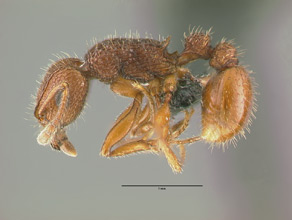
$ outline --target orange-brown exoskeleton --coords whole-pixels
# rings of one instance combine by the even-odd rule
[[[59,60],[49,68],[37,93],[36,101],[36,105],[34,113],[40,124],[44,128],[39,135],[37,139],[38,143],[42,145],[50,144],[54,149],[61,150],[65,153],[71,156],[76,156],[76,152],[72,144],[68,140],[68,139],[63,128],[75,120],[83,108],[88,90],[88,79],[79,69],[82,63],[79,59],[73,58]]]
[[[133,102],[118,118],[106,137],[100,152],[100,156],[115,157],[141,152],[159,154],[164,154],[174,173],[181,172],[185,156],[185,145],[201,140],[212,143],[226,143],[237,135],[243,133],[250,120],[254,104],[254,93],[252,83],[248,73],[243,66],[239,66],[236,48],[230,43],[222,41],[214,49],[210,44],[210,32],[192,31],[185,39],[185,49],[181,52],[169,53],[167,49],[170,39],[159,41],[151,39],[129,38],[112,38],[96,44],[87,52],[83,61],[76,58],[63,58],[53,64],[48,70],[38,91],[35,110],[34,114],[43,128],[37,139],[39,144],[44,145],[50,144],[54,149],[61,150],[71,156],[77,156],[76,151],[66,136],[65,127],[76,119],[84,105],[88,89],[88,80],[95,78],[109,85],[112,91],[120,95],[133,98]],[[188,126],[191,117],[194,111],[191,105],[202,98],[202,130],[201,135],[183,140],[178,139]],[[215,69],[217,73],[204,77],[193,76],[188,69],[182,66],[198,59],[209,60],[210,66]],[[175,113],[184,111],[185,117],[180,121],[173,123]],[[179,156],[174,153],[174,146],[178,146]]]

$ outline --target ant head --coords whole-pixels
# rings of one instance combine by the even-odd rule
[[[34,114],[37,119],[42,126],[45,126],[53,120],[62,120],[57,123],[62,127],[67,125],[77,118],[83,108],[87,93],[88,89],[88,81],[81,71],[80,66],[84,63],[76,58],[65,58],[53,63],[47,71],[40,87],[37,94],[36,102],[37,104],[35,108]]]

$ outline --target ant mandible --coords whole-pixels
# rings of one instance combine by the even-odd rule
[[[185,49],[181,52],[168,53],[167,48],[171,38],[161,41],[151,39],[131,38],[110,38],[94,45],[87,53],[83,61],[77,58],[63,58],[53,63],[46,73],[37,94],[34,114],[40,124],[43,128],[37,138],[39,145],[51,145],[54,149],[62,151],[71,156],[77,156],[76,150],[68,139],[66,134],[65,127],[74,121],[82,111],[88,91],[89,80],[95,78],[109,85],[112,91],[122,96],[133,98],[133,102],[118,118],[106,137],[99,155],[107,157],[116,157],[141,152],[158,154],[162,151],[174,173],[181,172],[185,156],[185,145],[201,140],[211,143],[225,144],[239,134],[244,135],[244,130],[250,123],[250,117],[253,113],[254,107],[254,93],[252,81],[247,70],[239,64],[237,51],[231,42],[222,41],[213,48],[210,44],[211,39],[209,31],[204,32],[198,29],[185,36]],[[194,111],[191,107],[183,109],[185,115],[182,120],[174,124],[169,123],[173,116],[171,109],[175,105],[182,99],[194,98],[197,94],[184,97],[186,93],[181,93],[179,98],[174,95],[180,88],[181,80],[186,80],[203,89],[198,90],[201,97],[202,115],[202,130],[199,136],[181,140],[177,139],[188,126],[191,117]],[[203,77],[195,77],[183,66],[198,59],[209,60],[209,65],[215,69],[216,73]],[[176,156],[173,150],[173,146],[179,146],[180,157]],[[146,104],[142,105],[145,98]]]

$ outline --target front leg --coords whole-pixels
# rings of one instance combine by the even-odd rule
[[[114,150],[110,152],[109,156],[112,157],[117,157],[135,153],[151,153],[158,154],[159,152],[159,148],[158,150],[157,146],[153,146],[150,142],[142,140],[137,140],[139,141],[135,141],[127,143],[118,147]]]
[[[154,101],[150,98],[151,100],[148,106],[147,104],[141,113],[141,107],[143,96],[145,95],[149,98],[150,96],[144,87],[138,83],[137,83],[132,80],[128,80],[121,77],[118,80],[112,83],[111,86],[112,91],[120,95],[134,98],[133,102],[117,119],[113,127],[109,132],[105,140],[100,153],[101,156],[110,157],[114,155],[118,155],[129,154],[132,152],[149,150],[148,146],[144,140],[138,141],[137,140],[130,142],[118,147],[114,150],[111,149],[120,142],[129,134],[135,136],[135,131],[140,124],[144,122],[153,120],[154,105]]]
[[[143,98],[142,94],[138,93],[131,106],[122,113],[113,127],[109,132],[105,140],[100,153],[101,156],[109,156],[111,152],[111,148],[125,137],[130,131],[137,117],[138,111],[139,113],[141,103]]]

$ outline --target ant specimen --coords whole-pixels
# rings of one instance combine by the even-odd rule
[[[43,128],[37,138],[39,145],[51,145],[54,149],[62,151],[71,156],[77,156],[76,150],[68,139],[64,128],[74,121],[82,111],[88,91],[89,80],[95,78],[109,85],[112,91],[122,96],[133,98],[133,102],[118,118],[106,137],[99,155],[106,157],[116,157],[139,152],[152,153],[157,154],[161,152],[165,155],[170,166],[175,174],[181,172],[185,156],[185,149],[184,145],[201,140],[211,143],[223,144],[233,139],[239,134],[244,135],[244,130],[250,123],[250,117],[253,113],[254,99],[252,81],[247,70],[239,64],[236,48],[229,42],[223,40],[213,48],[210,44],[210,31],[204,32],[197,30],[185,37],[185,49],[181,52],[168,53],[167,48],[170,41],[170,37],[163,41],[137,38],[111,38],[96,44],[86,54],[83,61],[77,58],[63,58],[53,63],[46,73],[37,94],[34,114],[40,124]],[[191,117],[194,111],[190,105],[201,99],[202,109],[202,135],[182,140],[177,139],[188,126]],[[217,73],[202,77],[195,77],[183,66],[198,59],[209,60],[209,65],[215,69]],[[169,123],[174,115],[172,109],[185,112],[184,118],[173,125]],[[177,157],[173,150],[173,146],[179,146],[180,158]],[[183,84],[189,85],[185,90]],[[145,99],[147,104],[142,105]]]

